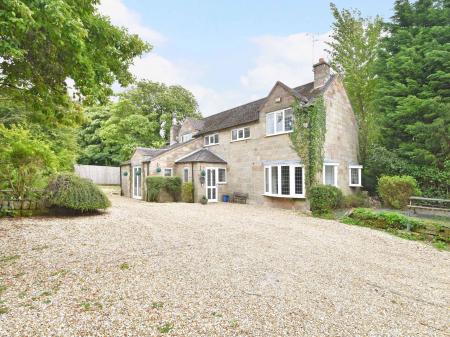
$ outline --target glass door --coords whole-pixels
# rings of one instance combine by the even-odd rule
[[[217,202],[217,168],[206,168],[206,193],[208,201],[209,202]]]
[[[141,167],[134,167],[133,170],[133,198],[140,199],[142,199],[142,184]]]

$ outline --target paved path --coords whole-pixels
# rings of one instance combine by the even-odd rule
[[[53,218],[0,220],[0,310],[8,312],[0,314],[0,336],[156,336],[448,336],[450,296],[450,254],[420,243],[400,239],[381,232],[298,215],[290,211],[232,204],[153,204],[112,196],[113,206],[106,214],[71,218]]]

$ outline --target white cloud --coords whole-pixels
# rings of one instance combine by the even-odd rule
[[[102,14],[110,17],[113,24],[118,26],[127,27],[130,33],[137,34],[144,40],[152,44],[158,44],[164,42],[166,39],[162,34],[152,29],[140,21],[142,21],[139,14],[131,10],[120,0],[102,0],[98,8]]]
[[[267,92],[271,87],[278,80],[290,86],[295,86],[309,82],[313,79],[312,65],[318,61],[319,57],[325,57],[325,42],[329,39],[328,34],[316,35],[302,32],[301,33],[285,36],[273,36],[269,35],[253,38],[252,42],[256,44],[259,49],[259,54],[256,60],[255,66],[246,72],[240,79],[242,85],[250,91],[255,92]],[[314,40],[314,49],[313,46],[313,38]]]

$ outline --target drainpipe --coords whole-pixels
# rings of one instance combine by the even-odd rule
[[[192,198],[193,196],[193,201],[195,204],[195,194],[194,177],[194,164],[195,163],[191,162],[191,177],[193,189],[192,192],[193,193]]]
[[[122,185],[122,166],[119,166],[120,180],[120,187],[121,191],[120,192],[120,196],[123,196]]]

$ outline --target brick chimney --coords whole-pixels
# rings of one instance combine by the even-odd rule
[[[172,125],[170,129],[169,140],[169,145],[172,145],[178,142],[178,136],[180,128],[180,126],[177,121],[175,112],[174,114],[173,112],[172,119]]]
[[[313,65],[314,79],[314,89],[318,88],[326,84],[328,80],[330,77],[330,65],[322,58],[320,58],[318,63],[317,63]]]

